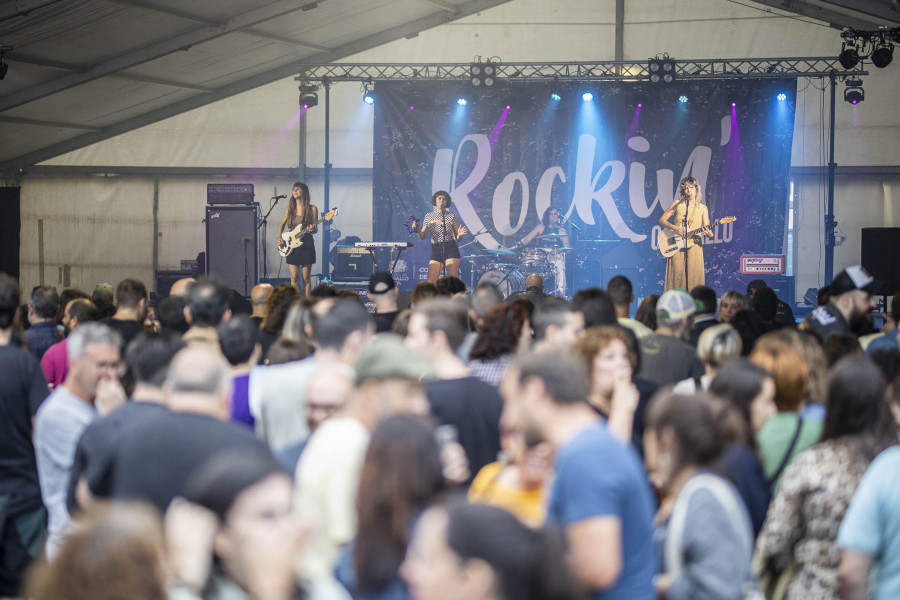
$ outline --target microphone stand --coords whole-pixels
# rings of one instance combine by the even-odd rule
[[[688,221],[690,206],[689,201],[685,201],[685,212],[683,220],[683,230],[685,234],[683,241],[684,249],[683,247],[684,257],[684,277],[685,275],[684,283],[685,287],[689,292],[688,273]]]
[[[563,214],[560,211],[559,215],[562,220],[563,220],[570,226],[574,229],[579,232],[582,232],[581,228],[580,228]]]
[[[263,228],[262,229],[263,271],[263,279],[268,281],[267,262],[267,220],[276,205],[277,205],[280,198],[285,197],[276,195],[269,200],[275,199],[275,202],[271,204],[269,209],[261,219],[257,229]]]
[[[444,276],[446,276],[447,269],[446,266],[446,243],[448,243],[446,224],[446,210],[443,206],[439,209],[441,210],[443,233],[443,242],[441,246],[442,271]]]

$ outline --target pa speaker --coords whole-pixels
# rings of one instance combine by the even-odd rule
[[[873,291],[873,295],[892,295],[900,290],[900,227],[882,228],[862,228],[861,249],[861,265],[875,278],[878,285]]]
[[[241,295],[247,297],[257,280],[258,270],[257,251],[258,247],[257,228],[257,205],[236,206],[206,206],[206,242],[207,274],[220,276],[227,284]]]

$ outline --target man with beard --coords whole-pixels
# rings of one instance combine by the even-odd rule
[[[817,308],[806,317],[802,328],[810,330],[821,342],[831,335],[852,335],[855,328],[863,323],[875,306],[871,293],[874,280],[869,273],[858,264],[846,268],[837,275],[831,285],[831,296],[829,302]]]

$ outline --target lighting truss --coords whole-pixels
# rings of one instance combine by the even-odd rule
[[[678,80],[729,79],[803,77],[827,77],[833,74],[840,77],[868,75],[867,71],[859,69],[844,70],[836,57],[812,57],[804,58],[725,59],[707,60],[674,60]],[[430,80],[455,80],[469,82],[471,63],[445,63],[369,64],[329,63],[308,65],[295,79],[303,82],[327,84],[345,81]],[[520,82],[538,81],[649,81],[648,62],[608,62],[575,62],[561,63],[527,62],[512,63],[504,62],[493,63],[498,81]]]

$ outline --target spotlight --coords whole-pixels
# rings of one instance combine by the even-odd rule
[[[300,92],[299,103],[300,105],[306,108],[311,108],[317,106],[318,102],[318,97],[317,95],[318,85],[302,85],[298,87]]]
[[[582,96],[582,100],[585,102],[589,102],[594,99],[592,98],[594,97],[592,93],[590,92],[585,92]]]
[[[874,65],[879,68],[885,68],[891,63],[893,56],[893,44],[881,42],[871,53],[871,60]]]
[[[370,105],[374,104],[374,97],[370,94],[366,94],[363,99],[365,103]]]
[[[851,69],[857,65],[860,59],[857,48],[852,46],[848,49],[844,43],[841,52],[839,55],[838,59],[842,67],[847,70]]]
[[[370,105],[374,104],[375,99],[372,82],[365,82],[362,84],[363,100],[365,103]]]
[[[493,86],[495,82],[496,72],[496,65],[489,61],[485,63],[477,62],[470,64],[470,82],[472,86],[477,87],[483,86],[488,87]]]
[[[786,101],[787,97],[787,96],[784,92],[780,93],[776,96],[777,100],[782,102]]]
[[[555,101],[559,101],[561,100],[561,96],[560,95],[556,93],[552,93],[550,96],[551,100]]]
[[[468,99],[460,97],[462,98],[458,98],[457,103],[460,106],[466,106],[467,104],[467,100]]]
[[[642,103],[638,103],[637,107],[640,108],[642,108]]]
[[[736,108],[736,102],[732,102],[731,106],[734,108],[735,106]]]
[[[678,97],[679,102],[683,104],[688,102],[688,98],[686,95],[682,95]]]
[[[862,85],[862,79],[846,79],[846,88],[844,92],[844,100],[849,103],[855,105],[865,100],[865,94]]]
[[[653,83],[661,83],[670,84],[675,81],[677,77],[675,61],[666,54],[662,58],[658,57],[649,60],[648,64],[649,80]]]

